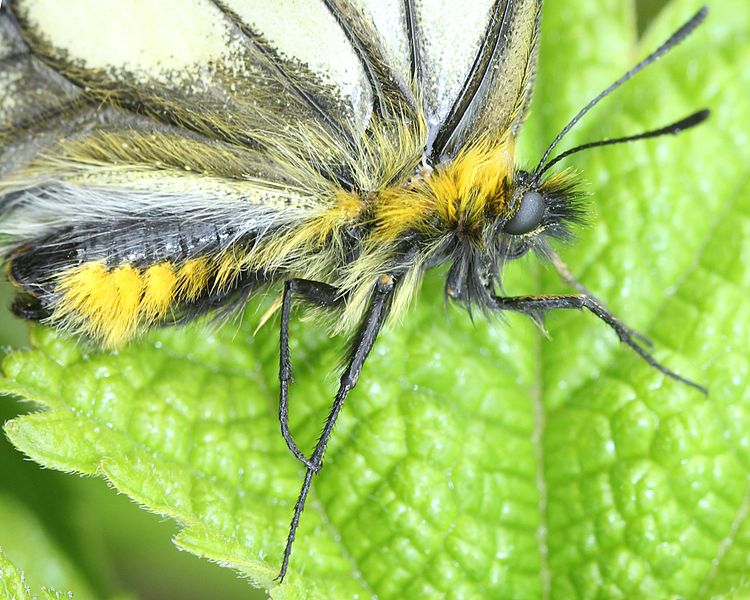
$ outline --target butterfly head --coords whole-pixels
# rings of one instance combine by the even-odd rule
[[[576,175],[567,170],[539,181],[526,171],[516,171],[514,178],[511,197],[507,210],[496,221],[494,232],[494,244],[499,255],[504,260],[518,258],[533,249],[543,251],[550,238],[571,240],[573,226],[583,222],[586,211],[583,202],[584,196],[578,188]]]
[[[586,212],[584,200],[585,196],[578,187],[578,178],[569,171],[560,172],[543,179],[535,179],[529,171],[515,170],[506,176],[504,185],[497,190],[503,196],[486,199],[481,202],[487,208],[495,210],[490,219],[486,219],[481,237],[473,238],[460,231],[456,231],[451,258],[452,264],[446,283],[446,296],[463,303],[482,305],[488,293],[500,284],[503,265],[509,260],[520,258],[532,250],[544,256],[552,239],[567,241],[572,240],[574,227],[584,222]]]

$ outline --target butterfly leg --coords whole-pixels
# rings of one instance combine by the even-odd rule
[[[613,329],[621,341],[631,348],[651,366],[670,378],[681,382],[707,394],[706,388],[676,373],[660,363],[645,349],[638,342],[637,336],[608,310],[594,298],[584,294],[578,295],[552,295],[501,297],[492,295],[492,300],[495,310],[508,310],[523,313],[540,322],[546,310],[569,309],[588,310]]]
[[[356,385],[362,368],[372,348],[382,326],[387,316],[395,283],[391,275],[383,275],[376,282],[370,306],[357,334],[349,356],[347,367],[340,379],[340,385],[317,443],[311,457],[306,463],[306,471],[303,483],[296,503],[284,552],[280,571],[276,579],[282,582],[286,573],[300,518],[306,502],[313,476],[320,471],[326,447],[341,409],[349,393]]]
[[[338,305],[342,300],[338,289],[325,283],[301,279],[292,279],[285,282],[281,309],[280,342],[280,364],[279,373],[280,387],[279,418],[282,436],[291,452],[308,468],[312,468],[313,466],[296,444],[290,431],[288,422],[289,408],[289,384],[292,379],[292,372],[289,345],[289,331],[293,298],[296,293],[309,303],[323,307],[332,307]]]
[[[600,300],[581,283],[575,278],[567,265],[556,252],[549,248],[545,248],[545,253],[549,258],[553,266],[564,283],[603,308],[607,310],[605,304]],[[628,332],[631,337],[637,340],[649,348],[653,347],[653,342],[647,337],[631,328],[621,321],[619,321],[620,325]]]

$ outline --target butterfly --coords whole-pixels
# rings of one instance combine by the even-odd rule
[[[154,327],[185,322],[207,313],[220,317],[236,313],[252,296],[280,288],[280,425],[285,444],[306,469],[277,578],[285,578],[299,521],[337,419],[385,322],[402,314],[417,295],[425,271],[447,263],[446,297],[470,310],[524,313],[541,326],[547,311],[573,309],[591,311],[656,370],[698,389],[706,390],[655,361],[647,340],[624,324],[574,278],[553,247],[554,239],[569,239],[587,211],[575,174],[552,169],[571,153],[682,132],[703,122],[710,114],[704,109],[669,125],[630,136],[592,142],[555,154],[559,143],[596,104],[686,38],[707,16],[702,8],[655,51],[585,105],[557,135],[532,170],[518,167],[515,149],[534,87],[542,0],[477,0],[473,5],[404,1],[333,0],[265,3],[237,0],[92,3],[82,1],[13,0],[4,4],[0,22],[0,253],[18,293],[12,308],[19,317],[44,322],[103,348],[117,348]],[[295,300],[327,321],[331,334],[349,335],[349,350],[337,391],[314,452],[305,456],[288,429],[291,364],[289,326]],[[501,292],[503,265],[532,251],[549,261],[577,294],[506,296]]]

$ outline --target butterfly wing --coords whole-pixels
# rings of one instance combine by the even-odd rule
[[[22,51],[23,57],[1,63],[2,77],[16,82],[1,101],[2,149],[16,158],[3,164],[4,173],[14,172],[2,185],[6,210],[11,196],[17,200],[19,189],[39,189],[45,182],[62,180],[91,188],[98,186],[169,188],[160,184],[160,176],[201,186],[198,178],[212,179],[208,188],[227,187],[220,196],[263,198],[282,187],[294,205],[329,207],[337,185],[352,186],[348,173],[363,154],[357,150],[373,116],[414,114],[414,102],[410,89],[380,54],[375,32],[334,4],[314,3],[302,6],[292,0],[271,3],[236,0],[152,3],[144,0],[93,3],[84,1],[14,0],[11,13],[2,17],[10,56]],[[220,224],[228,211],[199,195],[204,217]],[[112,207],[96,196],[101,215]],[[163,194],[154,201],[175,204]],[[410,169],[416,159],[412,155],[405,162]],[[14,71],[25,69],[22,81]]]
[[[45,122],[56,125],[77,115],[83,103],[83,96],[81,90],[35,59],[21,38],[20,33],[7,12],[0,12],[0,177],[12,170],[27,157],[32,156],[38,148],[44,146],[39,124]]]
[[[212,138],[251,144],[255,132],[311,120],[333,128],[362,129],[367,122],[370,99],[362,66],[335,22],[326,11],[314,10],[289,12],[285,21],[278,18],[284,3],[274,3],[253,14],[251,3],[233,1],[151,2],[137,0],[95,3],[73,0],[64,4],[41,0],[15,0],[11,7],[32,50],[59,73],[88,91],[89,95],[165,122],[192,129]],[[312,37],[328,44],[330,60],[317,59]],[[307,36],[283,35],[281,28],[298,26],[306,20]],[[245,19],[255,13],[256,20]]]
[[[324,175],[347,185],[345,164],[363,155],[359,150],[376,116],[386,129],[395,121],[415,124],[422,116],[427,126],[426,152],[436,161],[454,157],[462,146],[482,135],[502,135],[523,118],[533,77],[541,0],[475,0],[469,4],[434,0],[322,0],[301,6],[293,0],[274,2],[231,0],[150,3],[143,0],[93,4],[85,1],[14,0],[11,7],[32,53],[24,53],[26,66],[3,61],[3,78],[15,77],[2,108],[21,107],[13,122],[3,123],[2,131],[24,130],[23,123],[49,122],[48,112],[84,103],[112,107],[149,117],[152,121],[196,133],[205,138],[256,149],[296,147],[306,135],[316,140],[318,156],[294,156],[323,164]],[[23,44],[15,33],[8,33],[7,46]],[[404,174],[413,165],[413,155],[404,159]],[[15,73],[20,67],[27,71],[22,82]],[[4,19],[6,33],[11,31],[7,15]]]
[[[469,3],[447,0],[350,0],[374,28],[392,67],[402,78],[413,81],[427,125],[427,154],[435,161],[450,160],[466,144],[484,135],[501,137],[510,129],[514,134],[525,115],[534,78],[542,1],[538,0],[473,0]]]

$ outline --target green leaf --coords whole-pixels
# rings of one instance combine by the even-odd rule
[[[750,593],[750,359],[746,344],[750,336],[750,137],[749,4],[716,2],[707,25],[679,49],[603,103],[567,143],[636,132],[669,122],[706,105],[714,111],[710,122],[679,137],[586,152],[570,162],[588,177],[594,210],[591,227],[562,253],[580,279],[630,324],[654,339],[657,358],[711,389],[707,398],[649,368],[590,315],[575,313],[548,316],[549,341],[521,317],[488,323],[442,305],[440,273],[429,276],[421,299],[402,324],[383,333],[343,413],[303,517],[286,584],[271,590],[275,598],[413,597],[514,598],[740,597]],[[46,467],[100,476],[149,510],[175,518],[183,528],[174,541],[180,547],[233,568],[260,586],[272,587],[303,471],[282,442],[276,422],[278,342],[275,326],[251,336],[261,309],[254,303],[241,326],[212,332],[196,327],[161,331],[117,354],[93,353],[42,328],[34,331],[35,351],[13,353],[5,360],[2,390],[37,402],[47,410],[7,422],[6,433],[19,449]],[[635,18],[628,2],[573,0],[545,6],[541,63],[533,116],[522,135],[529,163],[581,105],[661,41],[698,8],[694,1],[674,1],[640,43],[636,38]],[[292,430],[311,448],[333,393],[342,340],[330,341],[312,322],[293,323]],[[563,286],[532,257],[510,267],[507,293],[562,292]]]
[[[41,596],[36,593],[32,593],[32,589],[38,589],[42,598],[67,598],[67,594],[55,592],[53,588],[75,590],[75,600],[84,600],[96,597],[92,592],[82,576],[49,535],[41,524],[30,511],[8,496],[0,493],[0,536],[3,546],[0,550],[0,597],[13,600],[33,600]]]
[[[0,592],[4,598],[8,598],[14,600],[35,600],[39,598],[27,585],[24,579],[23,573],[19,572],[13,563],[8,560],[4,553],[0,549]],[[41,597],[52,600],[59,600],[65,596],[49,588],[44,587],[40,589]]]

